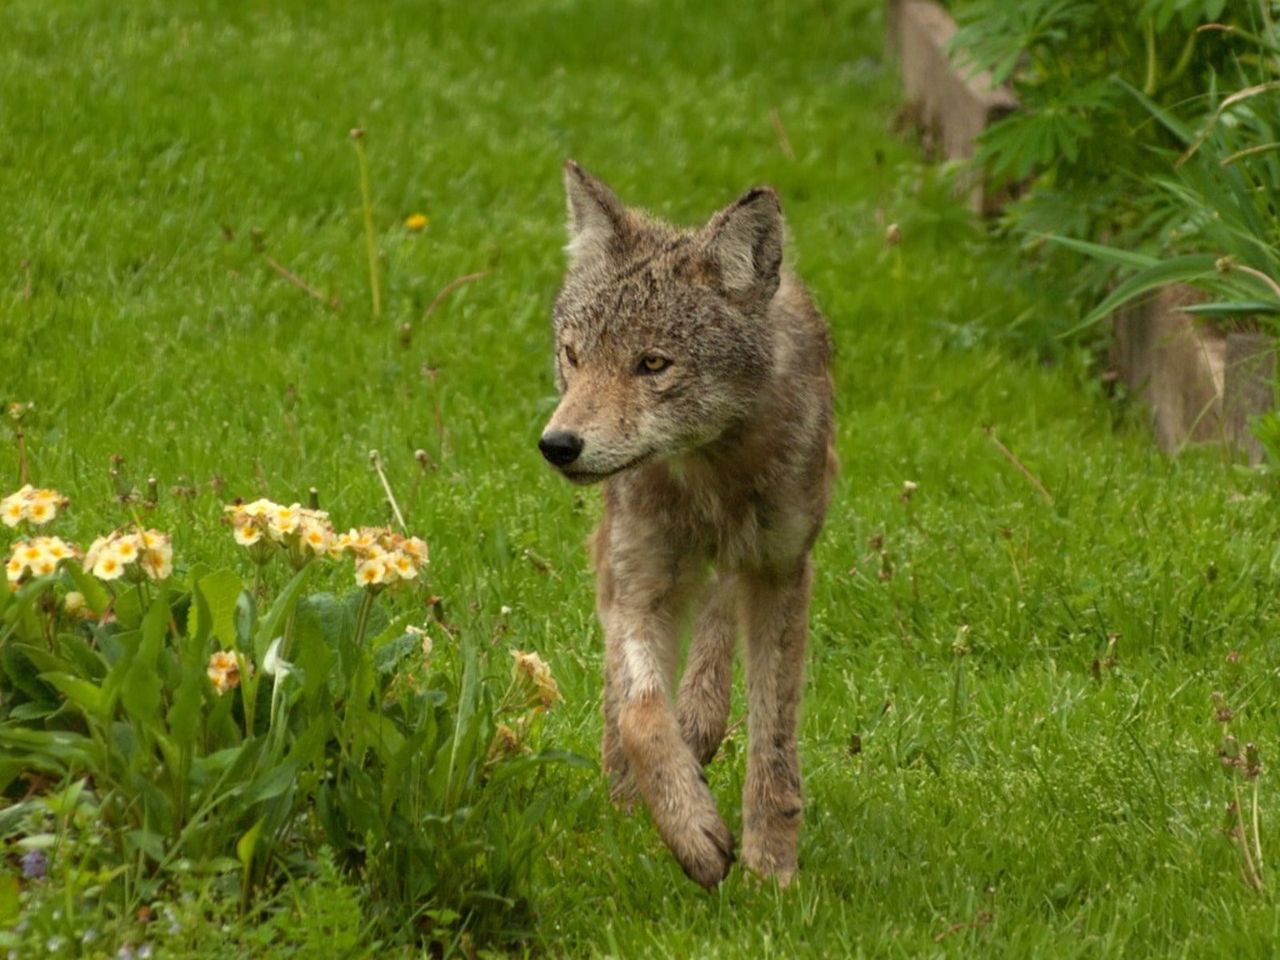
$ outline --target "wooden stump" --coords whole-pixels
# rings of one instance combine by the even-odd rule
[[[1113,321],[1112,360],[1132,394],[1148,405],[1159,446],[1167,452],[1176,452],[1189,443],[1228,440],[1223,413],[1227,338],[1220,330],[1196,324],[1182,308],[1205,300],[1203,292],[1183,284],[1165,287],[1154,298],[1118,311]]]
[[[952,17],[934,0],[886,0],[887,46],[900,60],[905,99],[910,112],[936,140],[949,161],[972,157],[978,137],[985,129],[1017,107],[1017,101],[1009,88],[995,85],[989,73],[953,61],[948,51],[957,29]],[[997,212],[1001,196],[979,175],[974,175],[965,186],[973,209],[985,215]]]

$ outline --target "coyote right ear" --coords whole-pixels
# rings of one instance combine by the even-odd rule
[[[564,164],[564,177],[568,206],[569,255],[572,266],[577,266],[602,261],[620,250],[627,227],[627,216],[625,208],[615,195],[604,183],[592,176],[571,159]]]

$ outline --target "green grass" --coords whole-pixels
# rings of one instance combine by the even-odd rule
[[[591,785],[541,869],[535,951],[554,956],[1264,956],[1280,937],[1275,885],[1247,888],[1221,823],[1231,787],[1219,768],[1211,691],[1227,693],[1239,737],[1260,743],[1263,850],[1275,855],[1280,530],[1274,486],[1206,452],[1169,460],[1155,453],[1139,417],[1124,414],[1094,385],[1083,350],[1034,341],[1059,307],[1019,288],[1014,252],[976,234],[906,143],[890,136],[894,81],[880,54],[880,3],[515,2],[502,5],[166,2],[14,0],[0,57],[0,206],[8,272],[0,299],[0,397],[38,405],[26,437],[33,479],[74,499],[63,532],[84,541],[125,518],[114,494],[156,476],[163,492],[154,523],[174,530],[179,562],[234,562],[237,551],[217,517],[232,496],[303,499],[312,484],[342,526],[387,517],[367,453],[378,448],[407,519],[432,545],[431,586],[452,622],[473,636],[538,650],[551,662],[567,699],[546,725],[548,742],[593,757],[599,734],[601,641],[582,542],[598,512],[597,493],[572,490],[541,465],[534,443],[553,402],[547,313],[562,269],[561,160],[570,155],[612,183],[624,198],[682,222],[700,219],[758,181],[778,186],[794,237],[794,262],[828,315],[835,335],[842,478],[819,550],[802,744],[808,802],[799,882],[787,892],[754,888],[736,871],[711,895],[685,880],[645,819],[613,811],[601,781],[567,768],[553,780],[558,810]],[[365,129],[384,288],[382,319],[371,318],[356,158],[347,131]],[[736,730],[709,776],[736,831],[745,739]],[[255,249],[255,232],[271,257],[344,306],[335,312],[281,279]],[[480,270],[489,275],[455,292],[424,322],[421,314],[446,282]],[[1051,503],[999,451],[986,426],[1041,480]],[[797,158],[783,156],[768,117],[776,106]],[[18,449],[0,447],[0,476],[16,487]],[[400,226],[417,210],[431,217],[421,235]],[[884,247],[887,223],[901,223],[903,245]]]

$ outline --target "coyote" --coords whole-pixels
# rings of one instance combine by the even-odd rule
[[[742,862],[755,873],[788,884],[796,871],[802,795],[796,740],[811,578],[811,549],[820,530],[835,474],[829,335],[823,318],[798,280],[782,267],[783,221],[777,195],[768,187],[752,189],[697,230],[677,229],[624,206],[608,187],[570,160],[564,170],[569,216],[569,270],[553,311],[556,378],[561,400],[539,441],[540,452],[563,476],[580,485],[603,481],[604,513],[590,544],[597,581],[597,611],[606,635],[603,756],[613,801],[628,808],[638,792],[660,834],[690,878],[709,888],[721,882],[734,860],[734,842],[702,775],[725,734],[736,637],[745,635],[749,743],[743,805]],[[693,610],[693,636],[674,708],[671,701],[681,625]]]

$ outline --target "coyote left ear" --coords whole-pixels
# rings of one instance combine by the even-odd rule
[[[749,191],[733,204],[714,216],[705,229],[706,255],[716,268],[721,285],[729,293],[767,300],[771,298],[779,285],[782,257],[783,223],[779,200],[773,188],[759,187]]]

